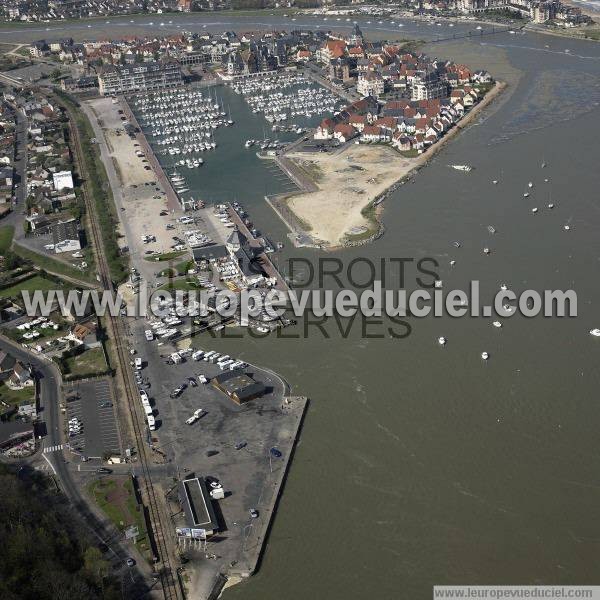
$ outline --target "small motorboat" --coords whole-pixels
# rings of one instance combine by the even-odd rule
[[[548,209],[553,209],[554,207],[554,205],[555,204],[551,203],[547,205],[548,207]]]
[[[491,250],[487,247],[483,249],[484,254],[489,255],[491,252]]]
[[[529,182],[528,185],[529,188],[533,188],[533,183],[531,182]]]
[[[498,180],[494,180],[491,182],[495,185],[496,185],[498,184]]]
[[[444,346],[446,343],[446,338],[442,336],[438,338],[438,344],[442,346]],[[600,330],[596,330],[594,331],[599,331],[600,333]]]
[[[481,358],[485,361],[489,359],[489,355],[487,351],[486,353],[485,351],[481,353]]]
[[[461,246],[460,242],[456,241],[454,242],[453,243],[454,247],[458,248],[462,247]]]
[[[569,225],[565,225],[564,228],[565,231],[569,231],[570,230],[570,226]]]
[[[499,321],[494,321],[492,324],[493,326],[497,328],[501,328],[502,327],[502,323]]]
[[[489,232],[489,233],[494,234],[496,233],[496,229],[492,226],[490,225],[489,224],[487,228]]]
[[[599,337],[600,337],[600,329],[596,328],[593,329],[589,331],[591,332],[589,332],[592,336]]]
[[[455,260],[451,260],[449,264],[451,265],[449,266],[453,266],[457,263],[456,262]]]
[[[435,283],[435,288],[442,288],[443,284],[443,281],[441,280],[436,280]]]
[[[529,193],[527,192],[523,194],[523,197],[527,198],[528,196],[529,198]]]
[[[503,283],[500,287],[501,290],[506,291],[508,289],[507,285]]]
[[[538,212],[538,208],[536,206],[534,209],[533,207],[531,212],[534,214],[536,214]]]

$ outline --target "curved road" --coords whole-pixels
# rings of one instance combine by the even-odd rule
[[[111,526],[104,523],[90,508],[73,478],[68,466],[68,462],[61,451],[43,453],[44,448],[55,446],[63,443],[61,434],[62,426],[59,404],[61,377],[57,367],[53,364],[31,353],[4,337],[0,335],[0,350],[4,350],[25,364],[30,364],[39,384],[41,417],[46,429],[41,450],[43,458],[48,462],[63,492],[97,540],[110,552],[113,565],[123,571],[118,576],[122,577],[124,586],[128,588],[128,597],[136,598],[145,594],[149,588],[140,572],[134,579],[133,572],[123,569],[126,559],[129,555],[119,542],[120,535]]]

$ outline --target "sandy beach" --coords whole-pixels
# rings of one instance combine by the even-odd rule
[[[463,129],[507,86],[499,81],[479,104],[472,109],[466,116],[437,143],[416,158],[405,158],[398,152],[387,145],[371,144],[349,144],[339,151],[332,153],[291,153],[286,156],[295,162],[306,175],[311,176],[318,189],[313,192],[300,193],[287,198],[287,206],[305,226],[305,232],[323,247],[336,248],[354,239],[358,240],[376,232],[377,224],[372,217],[365,216],[364,209],[387,190],[407,176],[414,170],[421,167]]]

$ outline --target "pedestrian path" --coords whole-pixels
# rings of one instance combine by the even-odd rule
[[[44,447],[43,453],[45,454],[53,452],[62,450],[64,446],[61,444],[59,445],[50,446],[45,448]]]

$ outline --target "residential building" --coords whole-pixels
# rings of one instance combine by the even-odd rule
[[[103,68],[98,77],[100,95],[125,94],[140,91],[149,91],[180,86],[183,82],[181,69],[178,63],[174,61],[156,62],[136,64],[129,66],[119,66],[111,65]]]

